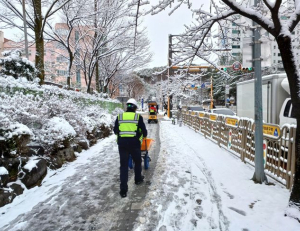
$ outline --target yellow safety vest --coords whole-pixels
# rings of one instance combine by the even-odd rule
[[[139,114],[137,114],[133,112],[125,112],[123,113],[118,115],[119,129],[119,136],[122,137],[136,137],[137,133],[138,127]],[[140,138],[139,136],[140,141],[142,141],[143,136],[142,134]]]

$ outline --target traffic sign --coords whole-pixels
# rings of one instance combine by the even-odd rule
[[[233,63],[232,66],[233,70],[238,71],[236,70],[241,70],[242,66],[240,62],[237,61]]]
[[[278,125],[268,124],[263,124],[263,134],[269,136],[273,137],[271,138],[277,138],[277,140],[280,136],[280,127]]]

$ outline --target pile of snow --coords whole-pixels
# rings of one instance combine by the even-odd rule
[[[39,161],[39,159],[30,159],[23,168],[28,170],[30,173],[33,168],[37,168],[37,164]]]
[[[8,175],[8,172],[6,168],[4,167],[0,167],[0,176],[3,175]]]

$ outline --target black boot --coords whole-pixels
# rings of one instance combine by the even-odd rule
[[[125,191],[121,190],[120,192],[120,196],[123,198],[127,197],[127,191]]]
[[[144,182],[144,176],[141,176],[141,180],[137,181],[134,182],[136,183],[134,184],[139,185]]]

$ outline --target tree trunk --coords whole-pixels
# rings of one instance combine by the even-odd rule
[[[99,94],[100,90],[100,86],[99,73],[99,68],[98,61],[96,61],[96,65],[95,76],[96,88],[96,90]],[[96,53],[97,57],[98,55],[98,50]]]
[[[95,48],[98,35],[97,30],[98,26],[97,21],[97,16],[96,12],[98,11],[98,0],[94,0],[94,12],[95,10],[94,24],[96,31],[95,29],[94,40],[94,50]],[[96,50],[96,62],[95,79],[96,89],[95,89],[99,94],[100,90],[99,75],[98,56],[98,50]]]
[[[296,161],[294,181],[289,204],[292,205],[296,205],[300,209],[300,155],[299,157],[300,149],[300,104],[299,91],[300,87],[299,76],[295,63],[295,59],[294,55],[292,51],[292,42],[289,36],[283,37],[285,36],[281,35],[277,38],[278,47],[280,51],[282,58],[283,63],[287,76],[289,82],[291,98],[294,112],[296,116],[297,122],[296,138],[295,143],[296,151],[295,149]]]
[[[107,85],[103,87],[103,93],[107,93]]]
[[[35,0],[33,1],[35,14],[34,15],[34,29],[36,46],[35,65],[38,71],[38,75],[37,76],[40,80],[40,84],[44,83],[45,74],[44,67],[44,44],[42,27],[43,23],[41,0]]]
[[[297,126],[296,133],[296,155],[296,159],[294,181],[292,191],[290,197],[289,205],[296,206],[300,209],[300,160],[299,156],[300,150],[300,126]],[[297,120],[297,124],[300,124],[300,120],[298,117]],[[297,105],[298,108],[300,108],[300,105]]]
[[[69,49],[68,48],[69,58],[70,58],[68,66],[68,72],[67,83],[69,89],[71,86],[71,70],[74,58],[72,51]]]

